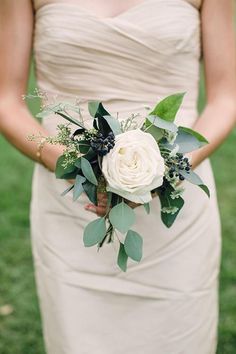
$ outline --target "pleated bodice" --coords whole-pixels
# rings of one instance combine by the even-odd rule
[[[182,109],[180,120],[182,124],[191,125],[197,116],[196,106],[197,102],[199,76],[200,40],[200,18],[199,14],[200,0],[146,0],[134,6],[114,17],[101,18],[89,12],[74,1],[35,0],[36,13],[34,47],[38,84],[42,90],[64,97],[78,97],[84,104],[89,100],[101,100],[113,114],[118,111],[122,113],[142,111],[145,106],[153,106],[157,100],[172,93],[185,91],[186,95]]]

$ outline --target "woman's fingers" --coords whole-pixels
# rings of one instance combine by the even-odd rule
[[[103,192],[98,192],[97,195],[97,202],[98,206],[106,206],[107,204],[108,199],[107,198],[107,193]]]
[[[96,206],[93,204],[87,204],[85,207],[85,209],[98,215],[99,216],[104,216],[106,213],[106,206]]]
[[[107,211],[107,193],[100,193],[99,191],[98,195],[98,199],[97,206],[93,204],[87,204],[85,207],[85,209],[92,212],[97,214],[98,216],[102,216],[106,215]],[[133,209],[143,204],[139,204],[126,200],[126,203]],[[155,194],[154,192],[152,195],[153,198],[157,196],[156,192]]]
[[[85,209],[92,212],[97,214],[99,216],[105,216],[107,212],[107,193],[103,192],[98,192],[97,195],[97,206],[93,204],[90,203],[85,206]]]

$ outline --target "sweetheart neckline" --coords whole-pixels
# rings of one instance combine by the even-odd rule
[[[78,9],[82,12],[86,14],[86,15],[95,19],[95,20],[103,22],[104,21],[114,21],[134,11],[139,8],[141,8],[145,5],[155,0],[143,0],[135,5],[134,5],[114,16],[100,17],[98,16],[94,13],[92,13],[88,10],[82,6],[78,5],[80,4],[73,3],[69,3],[65,1],[57,3],[58,2],[53,3],[49,3],[42,6],[35,12],[37,12],[43,9],[51,6],[60,5],[79,8]]]
[[[89,17],[97,21],[102,23],[103,22],[110,21],[110,22],[118,20],[125,16],[130,14],[136,10],[142,8],[152,2],[158,0],[144,0],[135,5],[130,7],[126,10],[121,12],[118,14],[114,16],[100,17],[95,14],[92,13],[82,6],[76,3],[71,3],[64,1],[61,2],[47,3],[40,7],[36,10],[36,13],[39,12],[45,8],[53,6],[57,6],[60,5],[79,9],[81,13],[85,14]],[[183,1],[189,5],[195,7],[196,9],[198,8],[192,5],[192,4],[185,0],[181,0]],[[167,1],[165,0],[160,0],[163,1]]]

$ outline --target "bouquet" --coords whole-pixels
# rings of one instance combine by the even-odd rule
[[[42,145],[46,142],[53,144],[62,144],[65,148],[64,152],[58,159],[55,173],[57,178],[73,180],[73,184],[61,194],[63,195],[73,190],[73,200],[76,201],[84,191],[92,203],[96,205],[99,193],[105,193],[107,200],[106,214],[93,220],[84,228],[83,239],[85,247],[97,246],[99,250],[106,243],[112,243],[116,236],[119,242],[117,263],[122,271],[126,271],[128,258],[138,262],[142,259],[143,237],[131,228],[135,222],[135,213],[129,202],[133,202],[144,208],[148,215],[150,211],[150,202],[155,196],[160,200],[161,208],[161,220],[168,228],[172,226],[184,204],[183,194],[184,190],[180,182],[185,180],[198,186],[209,196],[209,190],[198,175],[191,168],[190,160],[184,155],[203,146],[207,141],[202,135],[189,128],[175,125],[174,120],[183,100],[184,92],[166,97],[161,101],[141,119],[135,113],[123,120],[113,117],[104,107],[102,102],[88,102],[88,110],[94,124],[87,128],[83,118],[79,103],[71,104],[64,102],[46,105],[38,115],[42,117],[54,113],[64,118],[67,123],[57,125],[58,132],[56,136],[43,137],[31,136],[30,139],[36,141]],[[79,118],[75,118],[73,112],[78,114]],[[73,126],[77,126],[76,130],[71,131]]]

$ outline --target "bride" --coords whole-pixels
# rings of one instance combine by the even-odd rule
[[[99,0],[0,0],[0,41],[1,55],[0,78],[0,130],[14,146],[36,162],[33,180],[31,212],[32,246],[45,343],[48,354],[210,354],[216,353],[218,316],[218,279],[221,249],[220,225],[214,179],[208,158],[224,140],[235,125],[236,111],[236,67],[235,40],[233,30],[233,0],[141,0],[111,1]],[[158,99],[177,92],[187,92],[184,102],[177,119],[178,124],[193,127],[209,140],[209,145],[191,155],[193,166],[211,190],[210,200],[197,188],[184,181],[186,203],[174,226],[168,230],[159,220],[160,206],[158,198],[153,198],[150,217],[146,218],[143,208],[136,207],[137,221],[136,228],[144,237],[144,257],[141,263],[130,262],[127,273],[122,273],[116,265],[114,247],[105,244],[101,252],[83,247],[82,236],[84,226],[105,209],[104,200],[97,206],[89,204],[85,196],[74,204],[70,194],[62,198],[60,194],[69,182],[56,179],[53,173],[57,159],[64,148],[48,145],[42,150],[32,142],[27,141],[27,136],[33,133],[45,135],[54,133],[58,122],[56,117],[45,118],[41,126],[31,115],[21,97],[26,91],[32,48],[35,56],[38,87],[50,95],[70,100],[78,96],[84,109],[88,100],[100,100],[111,113],[119,112],[121,118],[132,112],[143,112],[146,106],[152,107]],[[202,55],[205,65],[207,103],[203,113],[198,118],[197,105],[199,74],[199,63]]]

